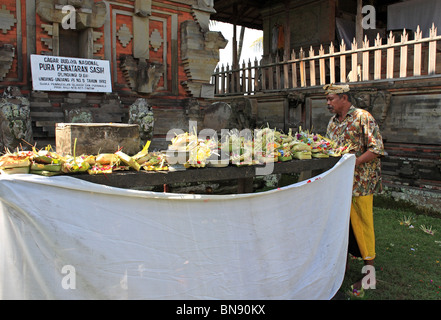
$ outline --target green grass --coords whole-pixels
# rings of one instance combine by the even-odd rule
[[[441,217],[439,213],[422,210],[405,203],[391,202],[377,197],[374,203],[374,221],[376,236],[376,255],[375,264],[376,288],[365,291],[364,300],[441,300]],[[350,285],[365,276],[362,272],[363,262],[355,259],[350,259],[350,268],[346,275],[340,290],[340,299],[353,299],[345,293],[350,290]],[[423,226],[430,227],[435,231],[433,235],[426,233],[419,227]],[[401,222],[411,217],[411,225],[406,225]]]

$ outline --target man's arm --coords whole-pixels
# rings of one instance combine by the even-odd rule
[[[372,160],[378,157],[379,155],[372,152],[368,150],[360,156],[356,158],[356,161],[355,165],[359,165]]]

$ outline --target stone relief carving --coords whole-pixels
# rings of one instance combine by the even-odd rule
[[[0,10],[0,29],[2,29],[2,33],[5,34],[9,31],[10,31],[17,21],[13,14],[8,10],[7,11],[6,5],[3,4],[1,9]]]
[[[20,90],[16,87],[7,87],[4,92],[2,97],[0,99],[0,149],[3,153],[5,147],[12,151],[21,145],[26,147],[26,143],[33,144],[32,131],[32,127],[30,115],[30,103],[28,99],[22,96]]]
[[[126,55],[121,57],[120,61],[122,70],[127,83],[131,89],[140,93],[150,93],[154,92],[157,86],[160,79],[164,72],[164,65],[156,63],[152,63],[143,59],[136,59],[129,55]]]
[[[215,102],[204,108],[203,122],[204,128],[211,128],[219,132],[223,129],[236,129],[241,130],[255,127],[256,123],[252,116],[252,108],[250,99],[244,98],[239,99],[234,99],[228,102]]]
[[[15,54],[15,49],[13,45],[9,44],[0,44],[0,82],[4,79],[11,69],[13,61]],[[0,10],[0,30],[2,30],[2,33],[5,34],[12,29],[17,21],[13,14],[8,10],[7,11],[6,5],[3,4]]]
[[[118,39],[123,47],[127,47],[133,37],[133,36],[130,31],[130,30],[125,23],[119,29],[117,33],[117,35]]]
[[[103,45],[104,44],[97,43],[97,40],[101,38],[104,35],[102,34],[104,33],[100,32],[93,31],[93,53],[97,53],[98,52],[102,49]]]
[[[148,103],[146,99],[138,98],[129,108],[129,119],[128,124],[138,124],[140,133],[140,150],[144,146],[147,141],[152,140],[153,136],[154,122],[154,115],[151,107]]]
[[[150,37],[150,44],[155,52],[158,51],[161,46],[163,42],[163,40],[160,33],[157,29],[154,29]]]
[[[197,0],[197,4],[193,5],[192,8],[192,14],[195,20],[199,25],[201,29],[201,31],[205,32],[209,31],[210,16],[211,14],[216,12],[214,8],[214,0]]]
[[[53,48],[53,37],[52,39],[53,33],[53,25],[47,24],[41,24],[41,26],[45,33],[51,37],[47,38],[43,38],[42,36],[41,40],[52,52]]]
[[[13,61],[15,54],[15,48],[10,44],[3,44],[5,45],[0,45],[0,62],[1,60],[0,67],[0,81],[2,81],[6,76],[9,72],[12,66]]]
[[[208,31],[204,33],[200,28],[197,22],[189,20],[181,23],[181,58],[187,75],[188,81],[182,83],[188,93],[195,97],[211,97],[213,89],[209,84],[212,73],[219,61],[219,49],[224,49],[228,42],[223,36],[221,32]]]
[[[391,100],[391,96],[390,92],[383,90],[376,90],[374,91],[355,91],[352,93],[353,99],[353,103],[356,107],[368,110],[372,115],[376,118],[380,125],[385,121],[387,116],[390,105]]]

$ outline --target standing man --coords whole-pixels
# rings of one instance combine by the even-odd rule
[[[363,259],[365,264],[373,266],[375,257],[375,240],[373,216],[373,195],[382,190],[381,179],[381,170],[380,157],[384,155],[384,146],[379,128],[373,116],[366,110],[355,108],[352,104],[348,85],[330,85],[324,86],[328,110],[335,115],[330,119],[327,129],[327,136],[341,146],[351,144],[350,152],[355,154],[356,158],[350,220],[349,253]],[[352,286],[352,293],[357,296],[363,294],[362,279]]]

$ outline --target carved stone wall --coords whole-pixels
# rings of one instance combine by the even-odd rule
[[[219,60],[219,49],[226,47],[226,41],[220,33],[209,31],[210,16],[214,11],[214,0],[176,0],[172,1],[132,0],[102,1],[98,0],[3,0],[0,9],[0,94],[10,85],[18,86],[29,101],[33,137],[39,148],[55,142],[55,123],[62,122],[129,122],[130,107],[140,98],[145,100],[154,116],[153,139],[162,139],[170,128],[188,129],[188,120],[197,119],[202,124],[204,98],[213,96],[213,88],[210,83],[212,73]],[[108,94],[100,93],[33,91],[31,81],[30,58],[31,54],[109,60],[111,69],[112,93]],[[146,135],[151,132],[146,127]]]
[[[0,69],[0,82],[4,79],[11,69],[13,61],[15,54],[15,49],[12,45],[8,44],[5,44],[0,46],[0,62],[1,60]]]
[[[71,53],[76,51],[79,57],[88,58],[94,58],[94,54],[101,50],[101,45],[96,41],[104,34],[96,30],[103,27],[107,13],[107,5],[103,2],[95,2],[91,0],[84,1],[64,0],[37,0],[35,9],[41,24],[41,28],[45,35],[40,37],[42,42],[49,50],[49,54],[56,56],[60,55],[71,56]],[[72,46],[71,50],[69,50],[68,46]]]
[[[27,98],[23,97],[20,91],[17,87],[7,87],[0,99],[0,153],[4,153],[5,149],[9,149],[12,153],[17,148],[21,147],[24,149],[28,149],[33,142],[29,100]]]
[[[213,97],[214,90],[209,83],[212,74],[219,60],[219,49],[223,49],[227,45],[227,41],[220,32],[215,32],[209,31],[203,32],[197,22],[193,21],[185,21],[181,26],[181,55],[188,80],[182,83],[185,87],[188,93],[195,97],[200,97],[209,98]]]
[[[153,93],[156,89],[161,77],[163,76],[164,70],[164,65],[156,63],[152,63],[147,61],[143,59],[136,59],[129,55],[127,56],[121,56],[121,68],[125,79],[129,87],[134,91],[140,93],[144,93],[148,94]]]
[[[22,19],[22,10],[21,10],[19,1],[14,1],[10,3],[7,1],[3,1],[0,5],[0,88],[2,82],[8,82],[5,86],[6,89],[9,85],[15,85],[23,80],[23,41],[22,36],[23,32]]]

